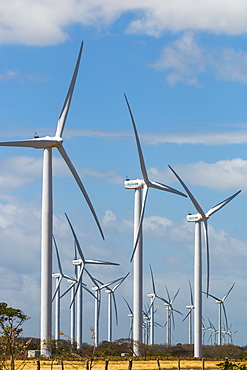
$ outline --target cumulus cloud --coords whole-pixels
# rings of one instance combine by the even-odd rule
[[[175,85],[179,81],[185,82],[192,85],[199,85],[198,79],[198,75],[205,71],[205,58],[203,54],[203,50],[197,44],[193,34],[191,32],[185,34],[179,39],[167,46],[163,48],[160,58],[151,66],[157,70],[170,70],[167,74],[167,80],[171,85]]]
[[[215,50],[200,46],[193,32],[189,31],[183,34],[182,36],[163,48],[160,56],[158,60],[149,66],[159,71],[165,71],[167,82],[172,86],[179,82],[181,82],[198,87],[202,86],[199,80],[199,76],[203,73],[215,73],[218,79],[242,83],[247,83],[247,53],[240,50],[235,50],[232,48],[222,48]]]
[[[206,186],[212,189],[225,190],[232,189],[236,190],[242,189],[242,191],[247,191],[246,181],[247,173],[247,161],[240,158],[238,158],[231,160],[221,160],[214,163],[207,163],[202,161],[186,164],[178,164],[173,168],[189,187],[191,183],[196,186]],[[174,181],[177,181],[175,177],[169,169],[164,171],[153,167],[148,170],[150,178],[159,178],[160,181],[165,183],[174,184]]]
[[[55,0],[51,2],[40,0],[36,1],[28,0],[12,0],[0,3],[0,42],[7,44],[46,45],[51,45],[63,42],[69,38],[69,28],[75,24],[94,27],[96,29],[105,28],[120,19],[121,16],[128,14],[129,16],[125,32],[132,33],[142,33],[157,37],[166,31],[178,32],[186,30],[197,30],[234,35],[246,33],[247,27],[246,23],[247,7],[243,0],[214,1],[201,0],[197,1],[186,0],[182,2],[177,0],[171,1],[130,0],[126,1],[106,0]]]

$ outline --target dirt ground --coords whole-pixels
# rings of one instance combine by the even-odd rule
[[[182,360],[181,358],[180,363],[180,369],[178,365],[178,360],[159,360],[160,368],[162,370],[197,370],[202,369],[202,360]],[[49,361],[41,360],[40,363],[40,370],[86,370],[86,365],[84,361],[63,361],[63,369],[61,363]],[[93,361],[92,365],[92,369],[97,370],[129,370],[129,359],[123,359],[125,360],[113,361],[109,360],[107,368],[105,361]],[[132,360],[132,370],[158,370],[158,364],[157,360],[144,361],[140,360]],[[25,364],[17,361],[16,365],[15,370],[37,370],[37,360],[28,360]],[[219,368],[215,365],[222,361],[216,361],[204,360],[204,370],[215,370]]]

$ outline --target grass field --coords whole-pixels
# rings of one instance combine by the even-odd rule
[[[158,365],[157,360],[150,360],[146,361],[142,360],[132,360],[132,370],[158,370]],[[202,369],[202,360],[186,360],[180,359],[180,370],[197,370]],[[125,359],[123,360],[109,360],[108,365],[108,370],[129,370],[129,359]],[[63,361],[63,370],[82,370],[86,369],[84,361]],[[40,370],[62,370],[62,364],[55,361],[46,361],[40,360]],[[37,360],[28,360],[25,364],[20,361],[16,361],[16,370],[37,370]],[[173,370],[178,370],[178,360],[159,360],[160,369]],[[216,364],[223,361],[216,361],[204,360],[204,370],[218,369]],[[103,370],[107,369],[105,361],[92,362],[92,369],[97,370]],[[240,363],[237,360],[236,363]],[[245,364],[242,361],[241,364]]]

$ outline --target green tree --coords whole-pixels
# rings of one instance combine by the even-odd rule
[[[6,365],[6,359],[9,358],[11,370],[14,370],[15,366],[15,360],[18,356],[24,352],[26,348],[28,343],[20,343],[17,339],[21,334],[23,330],[21,326],[26,321],[30,318],[19,309],[13,308],[8,306],[6,302],[0,302],[0,327],[1,333],[0,340],[0,344],[2,360],[2,365]]]

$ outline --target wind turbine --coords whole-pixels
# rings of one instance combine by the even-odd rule
[[[108,342],[112,342],[112,302],[113,300],[115,310],[116,318],[116,323],[118,326],[118,320],[117,307],[116,303],[115,292],[117,289],[123,282],[127,277],[129,274],[128,272],[124,277],[120,278],[120,279],[117,283],[113,288],[111,288],[107,286],[107,288],[105,291],[108,295],[108,338]]]
[[[134,313],[133,328],[133,351],[136,356],[141,356],[142,330],[142,317],[143,295],[143,250],[142,229],[145,207],[148,191],[150,187],[161,190],[184,196],[184,194],[172,188],[158,182],[149,180],[140,143],[133,115],[126,95],[124,94],[131,119],[134,131],[142,175],[142,179],[131,180],[127,179],[124,183],[126,189],[135,189],[134,202],[134,246],[131,261],[134,257],[133,276],[133,309]],[[142,198],[142,189],[144,193]]]
[[[94,335],[94,346],[97,347],[98,347],[99,341],[99,317],[100,313],[101,297],[101,290],[106,287],[108,287],[113,284],[119,281],[122,278],[114,280],[104,284],[99,280],[92,277],[92,275],[88,273],[91,279],[94,283],[95,284],[92,288],[93,292],[94,290],[95,298],[95,316]]]
[[[83,271],[85,270],[90,277],[94,284],[94,281],[91,276],[85,268],[85,265],[89,264],[94,265],[120,265],[117,263],[112,262],[97,260],[85,259],[79,241],[72,225],[66,213],[65,215],[71,229],[80,259],[74,260],[73,259],[73,264],[78,266],[77,275],[77,285],[74,294],[74,298],[72,299],[70,307],[71,307],[74,302],[75,297],[77,296],[77,340],[76,340],[78,348],[81,348],[82,340],[82,283]]]
[[[54,334],[55,341],[58,341],[60,338],[60,288],[61,282],[63,278],[70,279],[74,284],[76,280],[69,276],[63,273],[62,267],[58,250],[57,244],[54,236],[53,235],[53,240],[55,248],[57,259],[58,266],[59,270],[59,273],[54,273],[53,272],[52,277],[56,279],[56,286],[54,294],[52,300],[53,302],[55,299],[55,336]]]
[[[167,314],[167,323],[166,321],[167,329],[167,338],[166,342],[168,346],[171,346],[171,317],[173,322],[173,327],[175,326],[174,317],[173,311],[174,312],[176,312],[182,315],[184,315],[179,311],[174,309],[172,305],[180,290],[179,288],[171,300],[171,298],[167,287],[168,286],[165,286],[168,298],[168,302],[165,302],[164,305],[166,306]]]
[[[223,297],[222,299],[218,298],[215,296],[209,293],[207,294],[211,297],[215,299],[217,304],[219,304],[218,317],[218,345],[221,345],[222,343],[222,308],[224,313],[226,325],[226,330],[228,330],[228,323],[227,318],[226,311],[224,303],[225,300],[228,296],[233,288],[235,284],[235,282],[228,291]],[[206,295],[206,292],[202,292],[205,293]]]
[[[154,304],[155,298],[158,298],[162,300],[163,302],[168,303],[169,303],[168,301],[161,297],[157,295],[155,285],[153,273],[151,265],[149,264],[151,276],[152,288],[152,293],[148,293],[147,296],[152,299],[151,300],[149,308],[150,314],[150,345],[153,345],[154,343],[154,325],[155,327],[154,316],[155,311],[154,308]]]
[[[130,306],[126,299],[123,297],[124,300],[129,310],[129,312],[128,316],[130,319],[130,325],[129,332],[129,336],[128,336],[131,341],[133,338],[133,311]]]
[[[103,233],[93,206],[81,181],[79,176],[67,154],[63,146],[63,141],[62,136],[73,93],[79,67],[82,52],[83,42],[80,49],[72,79],[68,91],[61,113],[58,120],[55,136],[35,137],[33,139],[16,141],[1,142],[0,146],[21,147],[25,147],[39,149],[43,149],[43,179],[42,202],[41,240],[41,331],[40,335],[41,343],[41,356],[50,357],[49,342],[51,338],[52,316],[52,233],[53,221],[52,198],[52,149],[57,148],[71,172],[86,200],[100,231],[103,238]]]
[[[189,279],[190,296],[190,297],[191,304],[187,306],[185,308],[189,310],[187,314],[182,321],[182,322],[186,320],[188,317],[189,323],[189,333],[188,337],[189,341],[189,344],[192,344],[192,313],[194,309],[193,296],[191,284]]]
[[[215,213],[228,203],[239,194],[241,190],[237,192],[230,197],[226,199],[212,208],[205,214],[201,207],[185,184],[175,171],[169,166],[169,167],[177,178],[185,190],[187,194],[191,200],[196,209],[198,213],[193,215],[188,214],[187,219],[188,222],[195,222],[195,245],[194,268],[194,335],[194,357],[202,357],[202,268],[201,235],[201,222],[203,222],[204,228],[206,246],[207,256],[207,295],[209,290],[209,247],[208,238],[207,219]]]

